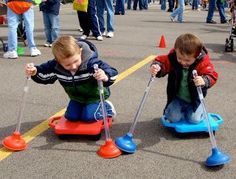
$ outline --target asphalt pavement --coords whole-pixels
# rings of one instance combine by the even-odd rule
[[[214,19],[219,23],[215,24],[205,24],[207,11],[192,11],[188,6],[184,15],[185,23],[175,23],[170,21],[168,12],[161,11],[159,6],[157,2],[150,6],[149,10],[141,11],[128,10],[125,15],[115,16],[115,37],[110,39],[106,38],[102,41],[96,41],[92,36],[88,39],[96,44],[100,57],[108,63],[118,69],[119,73],[124,75],[119,77],[119,81],[111,87],[112,94],[110,98],[118,111],[111,130],[111,135],[113,139],[127,133],[132,122],[150,77],[148,71],[151,55],[163,54],[168,52],[173,46],[175,40],[180,34],[188,32],[193,33],[201,38],[209,52],[213,63],[219,75],[219,79],[216,85],[210,90],[206,99],[207,111],[220,114],[224,121],[216,135],[217,144],[220,149],[230,155],[232,159],[230,163],[222,167],[209,168],[205,167],[204,162],[211,153],[211,144],[207,134],[199,134],[180,136],[160,125],[160,120],[166,101],[166,82],[167,78],[157,79],[153,82],[148,96],[135,130],[134,139],[137,144],[137,151],[133,154],[120,156],[113,159],[103,159],[95,153],[104,142],[106,134],[102,133],[102,139],[96,142],[83,137],[75,137],[62,140],[55,135],[52,129],[48,128],[45,121],[51,116],[65,108],[68,102],[68,98],[58,82],[53,85],[40,85],[30,81],[20,132],[29,140],[27,149],[19,152],[10,152],[1,146],[0,153],[0,179],[10,178],[102,178],[202,178],[226,179],[236,178],[236,135],[235,131],[236,125],[234,119],[236,112],[235,108],[236,98],[235,90],[236,86],[235,80],[236,72],[236,49],[232,52],[224,52],[225,39],[229,36],[229,24],[220,24],[219,12],[215,12]],[[2,59],[3,52],[0,48],[0,112],[0,141],[12,134],[16,126],[19,108],[22,103],[22,96],[25,79],[24,70],[25,64],[31,62],[39,64],[53,58],[50,48],[43,47],[45,39],[41,12],[35,6],[35,40],[42,53],[40,57],[30,57],[27,47],[25,54],[16,60]],[[72,9],[72,4],[61,5],[60,18],[62,35],[71,35],[78,38],[82,33],[78,31],[79,25],[76,13]],[[0,25],[0,36],[7,40],[7,28]],[[161,35],[165,37],[167,48],[158,47]],[[18,45],[24,45],[20,41]]]

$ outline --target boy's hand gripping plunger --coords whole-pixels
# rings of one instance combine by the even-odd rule
[[[11,136],[6,137],[2,142],[3,146],[8,149],[14,151],[20,151],[26,149],[27,145],[25,141],[21,136],[20,131],[21,123],[23,115],[23,113],[25,106],[26,93],[27,93],[29,89],[28,84],[28,80],[29,82],[30,78],[31,77],[27,76],[25,82],[22,98],[22,101],[20,109],[19,108],[18,119],[16,129]],[[27,65],[30,67],[33,67],[34,65],[35,64],[31,63]]]
[[[133,135],[135,127],[137,123],[138,119],[140,115],[145,102],[150,89],[151,82],[154,81],[155,76],[151,76],[150,80],[149,81],[144,94],[141,102],[136,113],[134,120],[130,128],[129,132],[125,135],[121,137],[116,138],[115,142],[119,149],[125,152],[130,153],[134,153],[136,150],[137,146],[133,140]]]
[[[102,110],[104,124],[106,141],[105,140],[105,144],[101,146],[99,150],[97,152],[98,155],[104,158],[114,158],[119,156],[120,154],[121,156],[121,152],[116,146],[112,140],[110,136],[109,128],[107,118],[107,114],[105,106],[105,102],[103,86],[103,82],[100,80],[98,80],[98,85],[99,89],[100,99]],[[98,65],[96,64],[95,63],[94,68],[95,72],[98,71]]]
[[[209,156],[205,162],[205,165],[210,167],[223,165],[230,162],[230,157],[226,154],[222,152],[221,151],[217,146],[216,144],[216,140],[214,136],[213,132],[207,112],[202,91],[201,86],[197,86],[197,90],[199,98],[200,99],[203,110],[204,115],[207,125],[210,138],[210,139],[212,146],[212,152],[211,156]],[[195,70],[193,70],[193,76],[194,78],[198,76],[197,71]]]

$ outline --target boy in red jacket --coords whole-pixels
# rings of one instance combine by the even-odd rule
[[[167,119],[171,122],[176,122],[186,118],[189,123],[199,123],[203,118],[203,109],[200,103],[198,95],[196,86],[201,86],[203,93],[205,98],[208,89],[216,83],[218,76],[217,72],[215,70],[213,65],[210,61],[208,53],[203,44],[199,38],[192,34],[186,33],[188,34],[183,34],[178,37],[175,42],[174,48],[166,55],[157,56],[153,62],[150,68],[150,73],[157,77],[163,77],[168,74],[167,95],[167,104],[164,110],[164,114]],[[193,78],[192,71],[197,70],[199,76]]]

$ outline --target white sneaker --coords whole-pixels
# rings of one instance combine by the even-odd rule
[[[50,47],[52,45],[48,42],[47,41],[44,45],[44,47]]]
[[[10,51],[7,51],[7,52],[3,54],[3,58],[10,59],[17,59],[18,57],[18,55],[16,51],[14,50]]]
[[[114,37],[114,32],[110,31],[112,32],[108,32],[107,35],[107,37],[110,38]]]
[[[105,31],[104,33],[103,31],[102,36],[106,36],[107,35]]]
[[[117,115],[117,113],[114,106],[111,101],[107,100],[105,102],[109,105],[110,105],[112,112],[113,115],[112,116],[114,119]]]
[[[103,37],[101,36],[99,36],[95,38],[99,41],[103,41]]]
[[[86,40],[88,36],[86,35],[82,35],[80,38],[80,39],[85,40]]]
[[[171,21],[174,22],[175,22],[175,21],[174,17],[170,16]]]
[[[41,55],[41,53],[36,47],[32,47],[30,50],[31,56],[33,57]]]

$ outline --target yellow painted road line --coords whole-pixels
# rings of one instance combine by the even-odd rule
[[[50,118],[44,121],[30,130],[24,134],[22,136],[26,143],[30,142],[32,140],[37,136],[45,131],[49,128],[48,124],[48,120],[51,118],[50,116]],[[8,150],[4,147],[3,146],[0,150],[0,161],[4,159],[13,153],[12,151]],[[65,110],[66,109],[62,109],[62,110],[58,112],[54,115],[52,117],[60,116],[62,116],[64,114]]]
[[[149,56],[135,65],[131,67],[123,72],[119,74],[115,82],[116,83],[117,83],[125,78],[129,75],[136,71],[137,70],[151,61],[155,58],[155,55],[151,55]]]
[[[52,116],[48,119],[44,121],[38,125],[31,129],[29,131],[22,135],[23,139],[28,143],[36,137],[45,131],[49,128],[48,123],[48,122],[50,118],[63,115],[66,109],[65,108],[63,109]],[[122,80],[148,63],[153,60],[155,56],[153,55],[151,55],[149,56],[133,66],[123,72],[119,74],[115,83],[117,83]],[[0,161],[1,161],[13,153],[13,152],[8,150],[4,147],[3,146],[0,150]]]

